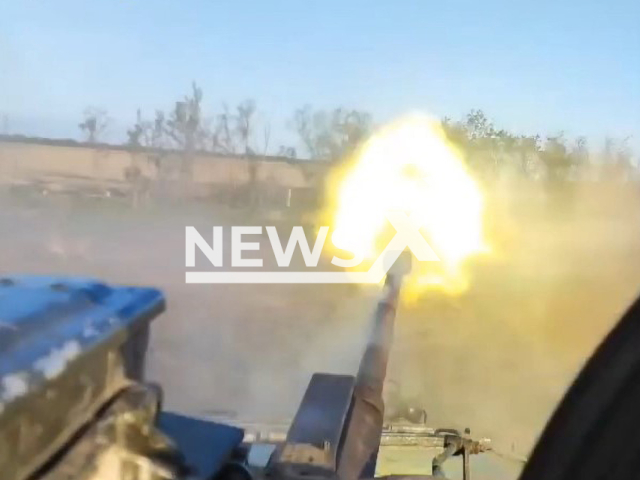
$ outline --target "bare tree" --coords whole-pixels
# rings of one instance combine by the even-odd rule
[[[182,152],[181,156],[182,160],[180,173],[184,180],[190,179],[192,174],[195,151],[205,149],[210,135],[203,121],[202,106],[203,90],[193,81],[191,95],[185,96],[182,100],[175,102],[174,107],[167,117],[162,114],[157,114],[153,131],[161,129],[163,136],[169,141],[170,145]]]
[[[338,161],[349,154],[369,136],[372,126],[371,116],[367,112],[337,108],[329,112],[323,111],[314,111],[308,105],[294,112],[293,126],[311,158]]]
[[[89,107],[83,112],[84,120],[79,125],[79,127],[86,137],[86,141],[89,143],[96,143],[98,142],[110,123],[110,119],[108,118],[106,110],[95,107]]]
[[[309,105],[305,105],[305,106],[295,111],[293,121],[293,125],[296,132],[300,138],[311,158],[315,159],[318,157],[318,153],[316,149],[316,142],[312,116],[313,116],[312,110]]]
[[[253,151],[250,146],[250,143],[253,132],[254,124],[254,118],[256,111],[256,105],[253,100],[247,99],[237,106],[237,116],[235,117],[236,129],[242,148],[243,147],[245,155],[253,155]]]
[[[177,101],[167,120],[164,123],[164,129],[167,135],[172,141],[176,147],[187,152],[192,152],[197,149],[204,148],[204,141],[208,135],[203,126],[202,105],[203,93],[201,88],[193,81],[191,96],[185,96],[182,101]]]
[[[576,138],[572,147],[569,155],[571,160],[571,164],[575,167],[580,168],[585,167],[589,160],[589,154],[587,142],[586,138],[582,136]]]
[[[237,149],[232,124],[234,120],[232,115],[231,115],[227,104],[223,104],[222,108],[223,112],[216,117],[215,124],[211,136],[212,151],[224,154],[235,154]]]
[[[256,103],[252,100],[246,100],[237,106],[237,114],[235,118],[235,128],[240,144],[244,151],[245,158],[248,163],[249,175],[249,181],[247,195],[247,200],[249,208],[254,209],[259,205],[261,194],[258,183],[258,161],[254,156],[254,152],[250,146],[250,141],[253,134],[254,124],[254,118],[256,111]]]
[[[263,157],[266,157],[267,155],[268,150],[271,136],[271,124],[268,122],[266,122],[263,129]]]
[[[541,157],[547,169],[547,174],[548,180],[552,183],[557,183],[566,180],[570,169],[572,165],[572,160],[568,152],[566,145],[566,139],[563,131],[553,136],[548,136],[541,152]]]
[[[164,111],[157,110],[155,116],[151,133],[151,141],[150,146],[154,148],[166,148],[165,137],[166,123]]]
[[[136,113],[136,122],[127,132],[128,142],[127,140],[127,145],[135,147],[149,146],[149,135],[151,128],[150,122],[145,121],[144,122],[140,108]]]
[[[167,147],[166,134],[167,129],[164,112],[157,109],[154,120],[145,120],[140,109],[137,109],[136,121],[132,127],[127,132],[128,141],[127,145],[134,147],[144,147],[153,149],[155,152],[149,154],[149,159],[158,169],[161,155],[157,152]]]

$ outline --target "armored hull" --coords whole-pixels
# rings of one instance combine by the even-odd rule
[[[153,288],[113,287],[92,280],[39,277],[14,276],[0,278],[0,462],[3,480],[22,480],[35,472],[63,446],[119,391],[133,381],[140,380],[144,369],[144,357],[148,341],[149,321],[164,309],[164,296]]]

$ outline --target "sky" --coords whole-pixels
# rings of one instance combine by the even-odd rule
[[[134,122],[137,108],[150,117],[156,109],[168,109],[189,90],[194,79],[203,89],[206,115],[219,114],[223,102],[233,105],[249,97],[257,102],[261,123],[271,124],[271,146],[296,144],[295,134],[287,124],[296,109],[307,104],[319,109],[343,107],[367,110],[379,124],[414,111],[459,118],[472,108],[482,108],[497,125],[519,133],[585,135],[595,143],[608,135],[620,138],[632,136],[632,146],[640,146],[640,3],[636,0],[445,1],[413,0],[376,1],[252,0],[239,1],[185,0],[0,0],[0,121],[0,130],[52,137],[79,137],[78,125],[87,106],[106,108],[112,121],[106,141],[122,142],[126,129]],[[253,140],[260,145],[262,134]]]

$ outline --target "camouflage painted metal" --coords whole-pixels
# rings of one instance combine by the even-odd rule
[[[3,480],[23,480],[38,470],[90,420],[107,401],[134,381],[141,379],[148,340],[149,321],[164,310],[165,302],[161,292],[151,288],[109,286],[89,279],[23,276],[0,277],[0,468]]]

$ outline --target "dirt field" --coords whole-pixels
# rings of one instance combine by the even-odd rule
[[[238,212],[219,212],[208,206],[160,207],[134,212],[119,204],[92,203],[79,207],[61,199],[26,203],[3,199],[0,211],[0,273],[79,274],[121,283],[153,285],[162,288],[168,296],[168,311],[158,321],[153,332],[148,376],[164,384],[168,407],[199,415],[224,415],[264,420],[288,418],[294,411],[313,371],[353,373],[359,360],[368,318],[374,306],[376,290],[298,285],[184,285],[184,226],[193,225],[204,231],[214,225],[241,223]],[[433,426],[470,427],[477,436],[490,436],[503,451],[526,454],[579,366],[636,294],[640,287],[639,217],[628,211],[619,218],[584,218],[531,225],[516,221],[517,238],[499,249],[502,254],[472,268],[472,289],[456,298],[433,294],[400,309],[389,376],[400,384],[404,395],[424,405]],[[382,472],[397,467],[396,474],[424,471],[420,452],[407,453],[401,458],[389,451],[382,454]],[[477,478],[516,478],[517,466],[483,467]]]

